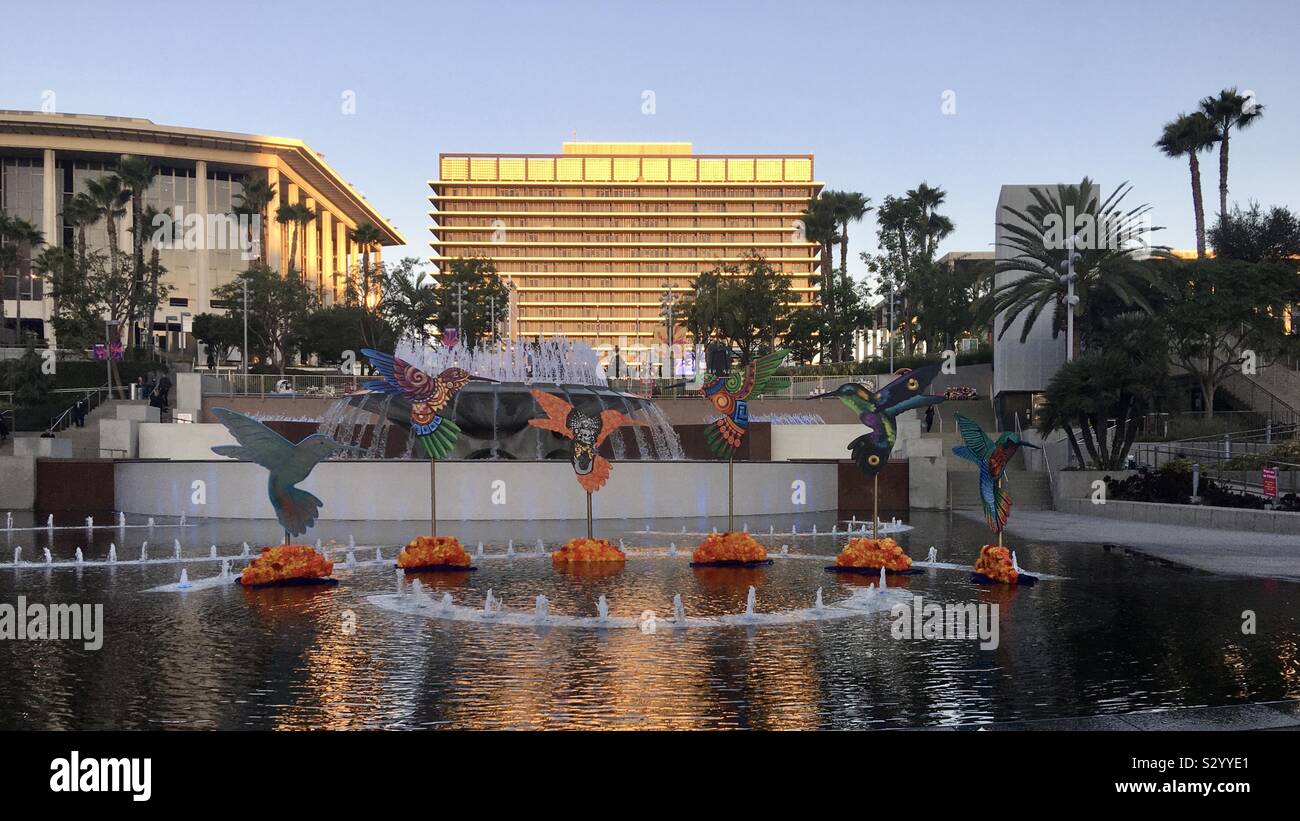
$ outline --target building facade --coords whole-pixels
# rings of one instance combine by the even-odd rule
[[[286,272],[294,248],[294,265],[318,291],[325,305],[343,298],[348,272],[358,267],[361,254],[349,234],[361,223],[374,224],[382,235],[381,245],[403,245],[406,241],[357,191],[301,140],[157,125],[145,119],[31,112],[0,111],[0,210],[33,223],[41,230],[48,246],[74,247],[75,229],[63,219],[64,206],[93,179],[110,173],[123,155],[144,156],[152,167],[154,178],[144,198],[145,205],[173,215],[179,232],[174,242],[158,252],[171,290],[154,315],[154,333],[163,348],[186,345],[185,333],[190,317],[213,310],[212,291],[233,280],[253,262],[245,228],[233,229],[232,215],[245,179],[263,178],[276,187],[265,226],[254,225],[252,250],[262,251],[270,267]],[[20,298],[24,334],[52,340],[50,295],[27,256],[4,282],[5,316],[14,318]],[[279,224],[274,217],[280,205],[304,203],[317,213],[315,220],[301,226]],[[109,238],[104,220],[85,229],[88,249],[107,250]],[[130,204],[117,226],[119,248],[129,252],[133,244]],[[374,248],[371,262],[381,258],[380,248]]]
[[[687,294],[692,278],[719,265],[740,265],[749,250],[759,253],[776,269],[790,276],[800,303],[810,303],[818,287],[819,247],[803,237],[799,216],[819,193],[811,154],[694,154],[690,143],[615,143],[565,142],[561,154],[439,154],[439,179],[430,181],[433,261],[438,267],[455,258],[486,257],[512,286],[510,334],[524,338],[562,336],[583,340],[607,355],[618,344],[624,361],[634,373],[652,345],[666,341],[665,296]],[[678,330],[673,344],[683,341]]]

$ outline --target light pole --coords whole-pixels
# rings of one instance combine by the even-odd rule
[[[671,381],[675,376],[675,367],[673,346],[675,334],[674,309],[676,296],[672,293],[670,283],[664,281],[664,292],[661,300],[666,312],[667,331],[666,335],[668,358],[668,377]]]
[[[463,311],[463,283],[457,283],[457,326],[458,338],[462,345],[464,344]]]
[[[112,394],[112,331],[111,329],[121,324],[120,320],[110,319],[105,319],[105,358],[106,362],[107,390],[108,396],[111,400]]]
[[[894,334],[895,330],[894,315],[894,283],[891,277],[889,291],[889,327],[888,331],[889,349],[889,371],[892,375],[894,371]]]
[[[249,357],[248,346],[248,280],[246,276],[241,278],[243,299],[243,338],[241,354],[243,377],[244,375],[244,389],[246,393],[248,389],[248,361]]]
[[[1066,272],[1060,279],[1062,283],[1066,285],[1067,331],[1067,362],[1072,362],[1074,358],[1074,307],[1080,301],[1075,294],[1075,286],[1076,276],[1074,268],[1076,263],[1081,257],[1075,250],[1075,237],[1071,235],[1065,239],[1065,246],[1067,253],[1063,266]]]

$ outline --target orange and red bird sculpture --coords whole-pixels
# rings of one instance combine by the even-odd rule
[[[645,425],[645,422],[633,419],[616,410],[603,410],[598,417],[581,412],[565,400],[533,388],[531,394],[547,417],[528,420],[530,425],[557,433],[570,440],[570,459],[579,483],[589,494],[599,490],[608,480],[611,470],[611,462],[598,454],[598,448],[613,431],[624,425]]]

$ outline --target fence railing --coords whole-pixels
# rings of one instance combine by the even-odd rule
[[[85,410],[87,414],[111,397],[111,389],[107,383],[90,389],[79,388],[75,389],[65,389],[55,392],[62,393],[71,393],[76,395],[71,404],[61,412],[51,417],[45,433],[53,434],[65,430],[75,422],[77,416],[76,412],[78,402],[85,401],[86,405]]]

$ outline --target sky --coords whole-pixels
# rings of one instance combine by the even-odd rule
[[[302,138],[406,235],[407,248],[386,250],[385,259],[428,255],[428,186],[440,151],[557,153],[563,140],[691,141],[698,153],[814,153],[816,177],[829,187],[863,192],[875,203],[926,181],[947,191],[946,213],[957,227],[939,250],[991,250],[997,195],[1001,185],[1075,182],[1088,175],[1108,190],[1125,180],[1135,187],[1128,202],[1152,204],[1158,242],[1181,249],[1195,247],[1188,166],[1153,149],[1164,123],[1226,86],[1254,92],[1265,116],[1231,142],[1230,200],[1300,208],[1300,3],[1290,0],[1215,2],[816,2],[437,2],[401,0],[233,3],[155,3],[58,2],[56,7],[29,1],[5,6],[5,47],[0,50],[0,109],[38,110],[47,99],[63,112],[143,117],[161,124]],[[862,274],[857,252],[876,250],[872,217],[851,230],[852,271]],[[1217,158],[1204,156],[1202,174],[1208,220],[1217,209]],[[653,92],[653,113],[644,113],[646,92]]]

